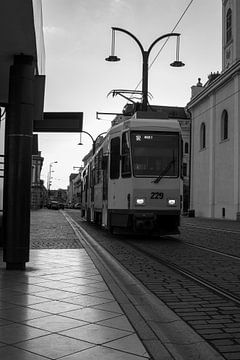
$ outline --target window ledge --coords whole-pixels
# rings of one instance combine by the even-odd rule
[[[222,144],[220,143],[224,143],[230,141],[230,139],[228,138],[224,139],[221,139],[219,143]]]

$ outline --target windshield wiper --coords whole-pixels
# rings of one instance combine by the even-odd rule
[[[160,181],[163,177],[164,176],[167,174],[171,167],[175,162],[175,159],[172,159],[163,170],[157,178],[153,181],[151,182],[155,183],[159,183]]]

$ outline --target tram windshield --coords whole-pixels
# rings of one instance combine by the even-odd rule
[[[179,173],[179,133],[155,132],[141,132],[131,132],[131,138],[132,160],[134,176],[177,177]]]

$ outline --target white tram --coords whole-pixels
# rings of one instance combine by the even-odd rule
[[[180,216],[182,193],[182,143],[180,126],[178,120],[149,118],[137,118],[137,112],[133,117],[114,126],[109,130],[102,143],[88,161],[81,175],[81,196],[82,216],[88,220],[96,223],[112,231],[116,228],[136,233],[140,233],[175,234],[179,232],[178,228],[180,220]]]

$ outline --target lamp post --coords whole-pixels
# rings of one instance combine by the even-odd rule
[[[52,172],[53,172],[52,167],[54,163],[58,163],[58,161],[53,161],[55,162],[51,162],[49,166],[49,169],[47,183],[47,189],[50,196],[51,179],[53,177],[51,176]]]
[[[82,167],[77,166],[73,166],[73,170],[77,170],[78,168],[79,172],[81,168],[82,170]]]
[[[153,47],[161,40],[165,38],[172,37],[172,36],[177,37],[176,58],[174,62],[170,64],[173,67],[182,67],[186,64],[179,60],[179,49],[180,33],[168,33],[161,36],[156,39],[149,47],[146,52],[143,47],[139,40],[130,32],[124,29],[116,27],[112,27],[112,40],[111,55],[105,59],[106,61],[115,62],[121,59],[114,55],[115,43],[115,31],[119,31],[124,33],[128,35],[135,40],[139,47],[141,51],[142,55],[142,110],[147,112],[148,98],[148,61],[150,53]]]
[[[91,138],[92,142],[92,150],[94,155],[96,150],[96,145],[98,138],[102,135],[106,134],[107,132],[100,133],[96,138],[95,141],[93,137],[89,132],[85,131],[81,131],[81,133],[85,133],[86,134]],[[78,145],[83,145],[83,143],[81,141],[81,139]]]

